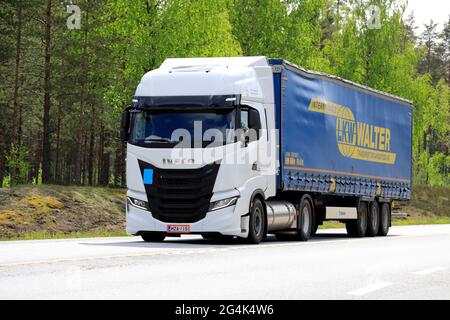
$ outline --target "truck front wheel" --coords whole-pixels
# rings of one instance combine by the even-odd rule
[[[165,239],[165,235],[164,234],[156,233],[146,233],[141,235],[142,239],[146,242],[161,242]]]
[[[363,201],[361,201],[358,206],[357,211],[357,219],[355,220],[351,220],[346,222],[346,226],[347,232],[350,237],[363,237],[365,234],[367,229],[368,221],[367,223],[368,217],[368,212],[367,203]]]
[[[249,221],[249,233],[246,239],[248,243],[257,244],[261,242],[264,236],[265,226],[265,220],[266,222],[263,204],[260,200],[256,198],[253,201],[250,212]]]
[[[297,228],[297,239],[301,241],[308,241],[311,235],[313,228],[315,224],[314,219],[314,215],[311,203],[308,197],[305,195],[300,199],[299,212]]]

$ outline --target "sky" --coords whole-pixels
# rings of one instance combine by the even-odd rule
[[[418,28],[415,33],[419,34],[424,31],[423,23],[429,23],[431,18],[436,23],[438,23],[438,30],[441,31],[445,22],[449,20],[448,19],[450,14],[450,0],[402,0],[404,1],[408,1],[408,6],[406,12],[407,17],[413,10],[416,24]]]

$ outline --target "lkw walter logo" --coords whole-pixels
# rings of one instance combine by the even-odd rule
[[[367,123],[357,121],[351,109],[331,102],[324,101],[319,99],[314,98],[311,100],[308,110],[336,117],[336,140],[339,151],[344,157],[367,161],[394,165],[396,160],[396,154],[391,152],[391,130],[386,127],[382,127]]]

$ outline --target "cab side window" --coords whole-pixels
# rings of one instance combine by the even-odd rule
[[[242,129],[247,141],[250,142],[254,141],[259,140],[261,127],[261,121],[259,112],[256,109],[248,107],[242,107],[240,113],[241,125],[241,129]]]
[[[247,132],[249,128],[248,117],[248,109],[241,109],[240,117],[241,121],[241,129],[245,132]]]

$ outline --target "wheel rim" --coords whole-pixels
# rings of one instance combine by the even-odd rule
[[[254,212],[254,222],[253,226],[255,235],[258,236],[259,236],[262,231],[262,219],[261,210],[257,207]]]
[[[308,234],[309,230],[310,220],[310,210],[308,205],[306,204],[303,208],[302,217],[303,215],[303,222],[302,229],[305,234]]]

